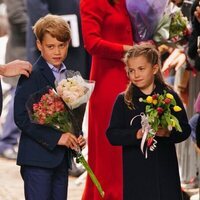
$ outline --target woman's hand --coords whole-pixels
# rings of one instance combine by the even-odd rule
[[[168,53],[169,52],[170,53],[169,57],[165,60],[163,65],[162,70],[163,73],[172,68],[175,68],[176,71],[184,64],[186,60],[186,56],[184,52],[182,52],[184,51],[178,48],[174,48],[176,49],[169,49]]]
[[[125,53],[131,49],[133,48],[133,46],[127,45],[123,45],[123,49]]]
[[[12,77],[23,74],[24,75],[28,77],[29,77],[30,74],[32,70],[32,65],[27,61],[18,60],[14,60],[14,61],[8,63],[4,65],[1,65],[0,68],[0,74],[6,77]]]

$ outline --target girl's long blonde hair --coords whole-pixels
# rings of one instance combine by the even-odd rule
[[[152,67],[157,64],[159,67],[158,71],[155,75],[155,80],[166,86],[170,88],[170,86],[166,84],[163,78],[161,71],[161,60],[160,55],[158,51],[155,47],[154,45],[148,44],[141,44],[139,45],[134,45],[133,48],[126,52],[126,53],[123,60],[126,66],[125,65],[125,69],[128,76],[129,75],[128,68],[129,68],[128,63],[129,59],[132,58],[140,56],[144,56],[147,60],[150,64],[151,62]],[[133,92],[133,84],[130,82],[127,87],[125,91],[124,98],[125,102],[130,108],[134,108],[133,101],[132,102]]]

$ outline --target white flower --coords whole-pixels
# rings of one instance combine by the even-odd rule
[[[87,102],[89,99],[92,92],[94,88],[94,82],[90,82],[90,83],[82,78],[80,75],[74,75],[73,77],[65,79],[59,82],[57,87],[56,89],[58,94],[68,106],[71,110],[72,109],[76,108],[82,104]]]
[[[143,102],[143,98],[141,96],[139,99],[139,102]]]

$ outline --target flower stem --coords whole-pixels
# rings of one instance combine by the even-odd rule
[[[95,175],[87,162],[81,152],[77,153],[76,161],[79,163],[80,162],[84,167],[88,173],[91,179],[98,190],[102,198],[104,198],[105,194],[105,193],[102,188],[101,185],[98,180],[96,176]]]

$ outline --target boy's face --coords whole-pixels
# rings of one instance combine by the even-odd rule
[[[68,41],[66,42],[61,42],[59,41],[55,38],[50,35],[51,34],[46,33],[44,36],[43,40],[41,43],[38,39],[37,42],[37,46],[43,57],[47,62],[51,64],[55,67],[59,69],[61,65],[62,61],[63,62],[67,55],[69,43]]]

